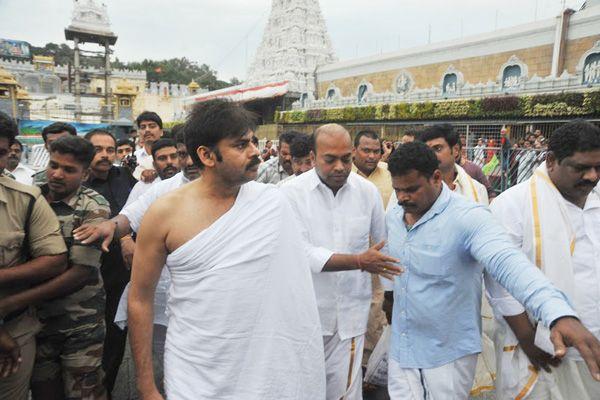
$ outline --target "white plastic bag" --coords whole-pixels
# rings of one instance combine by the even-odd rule
[[[390,344],[391,326],[387,325],[384,329],[381,336],[370,357],[368,362],[364,380],[367,383],[379,386],[387,386],[388,358],[388,353]]]

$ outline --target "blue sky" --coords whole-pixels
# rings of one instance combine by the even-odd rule
[[[228,80],[233,76],[243,79],[261,38],[269,14],[271,0],[102,0],[107,6],[113,30],[119,37],[115,50],[116,56],[125,61],[133,61],[145,58],[168,58],[185,56],[193,60],[208,64],[217,70],[220,79]],[[321,0],[321,6],[337,56],[342,60],[427,44],[431,25],[431,42],[448,40],[508,27],[558,15],[562,7],[562,0],[368,0]],[[0,37],[27,41],[37,46],[48,42],[64,42],[64,28],[70,23],[72,8],[72,0],[0,0]],[[578,10],[583,0],[566,0],[566,5]]]

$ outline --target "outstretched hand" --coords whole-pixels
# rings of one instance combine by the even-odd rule
[[[575,347],[585,361],[592,376],[595,380],[600,381],[600,343],[593,334],[583,326],[579,320],[573,317],[564,317],[557,320],[551,330],[551,340],[554,346],[555,354],[555,358],[562,358],[566,355],[567,347]]]
[[[358,266],[361,270],[380,275],[390,280],[393,280],[395,276],[399,275],[405,271],[401,268],[393,264],[400,261],[384,254],[380,251],[384,246],[386,242],[382,241],[368,249],[367,251],[356,256]]]
[[[101,247],[104,252],[109,252],[109,246],[113,239],[116,229],[116,225],[111,219],[94,225],[88,224],[84,224],[74,230],[73,229],[74,239],[83,243],[84,244],[91,244],[98,240],[102,240],[102,244]]]

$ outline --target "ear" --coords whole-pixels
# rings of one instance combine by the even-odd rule
[[[546,166],[548,171],[551,171],[555,169],[558,164],[558,161],[555,155],[552,151],[548,151],[546,155]]]
[[[315,164],[316,160],[316,155],[314,151],[315,150],[311,150],[310,155],[311,163],[312,161],[313,165]]]
[[[88,168],[84,169],[82,176],[82,181],[87,181],[89,177],[91,168],[90,170],[89,166]]]
[[[436,185],[441,183],[443,179],[441,171],[442,170],[436,169],[433,174],[431,178]]]
[[[201,146],[197,148],[196,153],[198,156],[200,160],[205,167],[214,167],[216,163],[215,155],[213,151],[212,150],[205,146]]]

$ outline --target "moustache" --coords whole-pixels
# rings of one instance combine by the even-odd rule
[[[577,187],[595,187],[598,183],[598,181],[595,182],[587,180],[583,180],[574,185]]]
[[[398,202],[399,205],[404,208],[415,208],[416,206],[416,204],[409,202]]]
[[[257,155],[256,157],[252,159],[246,168],[246,170],[250,170],[251,169],[257,165],[259,165],[261,162],[260,158]]]

